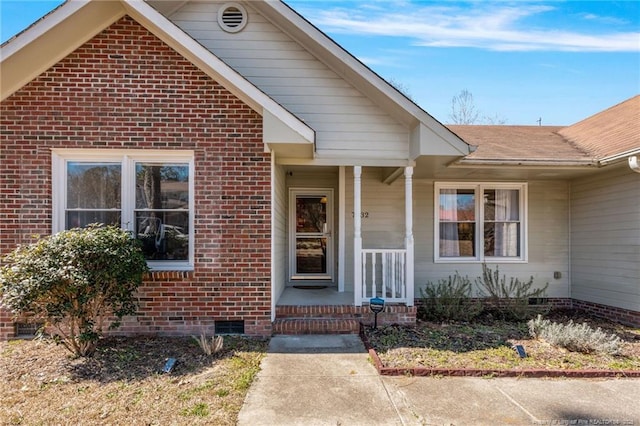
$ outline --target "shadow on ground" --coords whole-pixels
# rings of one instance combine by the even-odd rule
[[[73,381],[89,380],[104,383],[123,380],[130,381],[141,381],[148,377],[161,374],[169,358],[174,358],[176,362],[170,374],[175,377],[197,373],[211,367],[218,362],[244,352],[266,353],[268,340],[264,339],[253,339],[236,336],[225,336],[223,348],[219,353],[207,356],[192,337],[108,337],[101,340],[93,356],[82,358],[73,357],[65,348],[50,341],[14,341],[3,347],[1,364],[8,380],[15,380],[27,376],[33,376],[44,382],[51,382],[60,377],[67,377]]]

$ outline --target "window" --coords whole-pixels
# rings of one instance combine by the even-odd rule
[[[526,208],[527,186],[523,183],[514,184],[484,183],[435,183],[435,262],[481,262],[485,261],[516,262],[526,262]]]
[[[144,253],[151,268],[155,270],[188,270],[193,268],[193,187],[193,155],[192,151],[90,150],[62,150],[53,151],[53,232],[94,223],[114,224],[131,231],[134,236],[141,241]]]

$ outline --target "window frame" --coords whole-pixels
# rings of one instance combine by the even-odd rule
[[[496,263],[528,263],[528,184],[524,182],[434,182],[434,263],[481,263],[485,262]],[[474,206],[475,222],[476,226],[474,244],[475,256],[459,257],[444,257],[440,255],[440,189],[464,189],[473,190],[475,199]],[[485,256],[484,249],[485,214],[484,203],[484,190],[498,190],[500,189],[519,190],[519,221],[520,227],[519,256],[515,257],[497,256]]]
[[[66,178],[67,180],[67,162],[88,162],[121,163],[121,221],[120,226],[127,231],[134,232],[136,207],[135,200],[135,189],[136,181],[135,168],[137,162],[162,163],[184,163],[189,165],[189,181],[188,185],[189,193],[188,209],[189,213],[189,255],[187,260],[147,260],[148,265],[152,271],[190,271],[194,269],[195,250],[195,179],[194,152],[190,150],[129,150],[107,149],[52,149],[52,234],[65,230],[65,214],[67,203]]]

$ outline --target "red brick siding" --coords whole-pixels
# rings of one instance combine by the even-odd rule
[[[4,255],[21,243],[29,241],[32,234],[45,235],[51,233],[51,148],[186,149],[195,150],[195,270],[187,273],[153,273],[141,289],[141,315],[127,320],[121,332],[133,333],[186,334],[214,320],[244,320],[247,334],[267,335],[271,332],[270,309],[270,160],[262,145],[262,117],[129,17],[125,16],[1,103],[0,110],[0,194],[3,200],[0,221],[0,254]],[[12,336],[13,328],[9,314],[0,311],[0,338]]]
[[[572,304],[573,308],[585,311],[593,315],[608,319],[619,323],[629,325],[635,327],[640,327],[640,311],[635,311],[586,301],[574,299]]]

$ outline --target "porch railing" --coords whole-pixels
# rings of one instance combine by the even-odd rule
[[[386,302],[407,303],[406,271],[407,253],[406,249],[362,249],[362,302],[369,302],[369,299],[375,297],[382,297]]]

